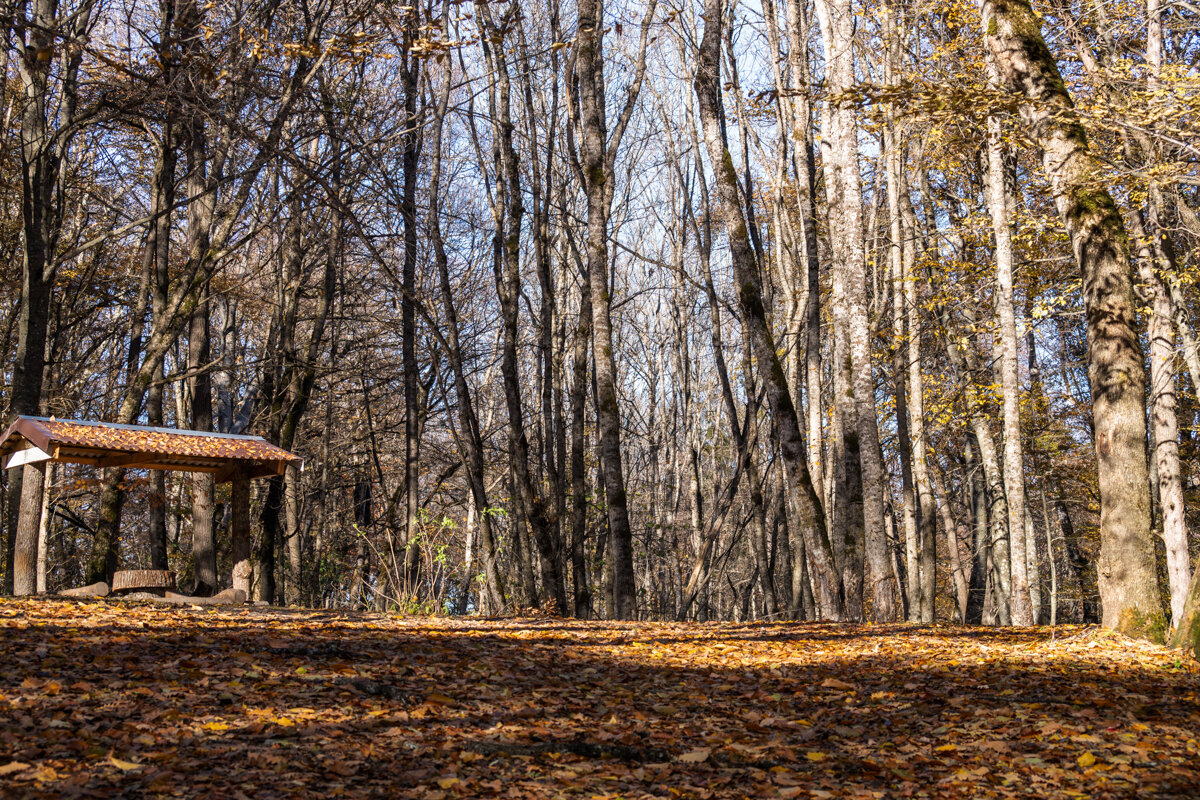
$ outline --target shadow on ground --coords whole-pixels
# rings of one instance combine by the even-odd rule
[[[1200,794],[1200,681],[1165,650],[1080,628],[1002,630],[957,627],[583,623],[554,620],[397,620],[378,615],[227,610],[33,600],[0,602],[0,795],[7,797],[412,797],[605,797],[1194,797]]]

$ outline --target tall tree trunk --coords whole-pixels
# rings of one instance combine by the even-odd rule
[[[215,503],[215,487],[213,475],[206,473],[195,473],[192,477],[192,548],[195,582],[192,593],[197,596],[208,596],[218,591],[219,585],[216,558],[214,509]],[[190,383],[192,430],[211,431],[213,427],[212,396],[212,381],[206,366],[210,358],[209,299],[212,295],[205,291],[205,301],[198,304],[190,322],[189,341],[189,368],[193,373]]]
[[[404,97],[404,109],[407,131],[402,140],[403,185],[400,211],[403,221],[403,239],[404,243],[402,277],[404,293],[401,303],[402,359],[404,398],[404,468],[405,507],[404,540],[404,573],[402,577],[405,588],[415,596],[419,596],[420,534],[420,503],[421,395],[419,383],[419,367],[416,356],[417,338],[415,299],[418,252],[418,225],[416,204],[421,121],[417,108],[418,81],[421,61],[411,50],[420,28],[419,5],[414,4],[408,8],[404,28],[401,74]]]
[[[63,167],[69,152],[78,99],[78,75],[84,47],[78,45],[92,25],[93,2],[86,0],[68,15],[57,0],[26,0],[4,20],[9,42],[15,44],[20,85],[20,141],[22,279],[9,409],[11,415],[38,415],[41,409],[51,302],[57,266],[56,253],[63,226],[65,185]],[[15,570],[14,555],[19,525],[32,527],[35,536],[40,523],[41,495],[33,505],[23,502],[33,495],[21,486],[25,471],[11,473],[8,486],[8,533],[5,552],[5,591],[14,591]],[[36,551],[22,558],[22,586],[36,586]],[[30,519],[17,522],[23,511]]]
[[[968,594],[964,621],[968,624],[982,624],[986,598],[989,564],[991,560],[991,544],[986,481],[981,473],[976,449],[968,438],[966,470],[969,482],[969,499],[973,521],[973,539],[971,568],[968,585]]]
[[[1172,623],[1177,625],[1182,618],[1191,575],[1179,448],[1176,384],[1175,310],[1168,283],[1174,267],[1170,243],[1161,226],[1162,192],[1152,181],[1145,208],[1132,216],[1138,248],[1140,278],[1150,297],[1148,332],[1150,344],[1150,413],[1153,436],[1153,466],[1156,472],[1163,540],[1165,548]],[[1151,91],[1159,89],[1163,53],[1162,11],[1159,0],[1146,0],[1147,28],[1146,59],[1151,70],[1146,84]]]
[[[800,425],[764,309],[757,263],[738,195],[738,180],[724,134],[720,76],[722,25],[721,0],[705,0],[705,25],[694,82],[707,152],[716,180],[720,216],[728,239],[744,333],[749,338],[763,378],[772,420],[778,438],[794,504],[796,526],[805,536],[806,551],[814,568],[819,607],[825,620],[839,620],[844,612],[844,598],[825,524],[824,514],[809,474],[808,455]]]
[[[1129,635],[1161,642],[1167,634],[1155,569],[1145,448],[1144,375],[1131,289],[1133,275],[1122,217],[1110,194],[1100,182],[1100,166],[1088,148],[1085,134],[1054,60],[1041,35],[1040,22],[1027,0],[981,0],[980,7],[985,38],[1001,77],[1025,98],[1020,111],[1039,145],[1054,200],[1066,226],[1082,276],[1086,311],[1089,366],[1101,503],[1101,549],[1100,582],[1104,624]]]
[[[620,441],[620,413],[617,389],[618,377],[614,349],[608,254],[608,225],[613,193],[615,158],[639,94],[645,72],[645,54],[649,29],[658,1],[651,0],[644,12],[635,75],[611,134],[608,128],[604,73],[604,0],[579,0],[575,76],[577,92],[580,158],[587,209],[588,244],[587,255],[592,311],[593,352],[598,428],[609,525],[613,572],[613,595],[616,618],[629,619],[636,617],[636,588],[633,561],[633,544]]]
[[[884,520],[883,485],[884,477],[875,402],[875,385],[872,367],[866,279],[867,273],[863,233],[861,176],[858,164],[858,130],[853,106],[839,102],[826,108],[827,176],[830,209],[834,219],[832,243],[834,282],[835,336],[842,336],[845,352],[835,374],[841,378],[835,401],[842,403],[842,434],[847,445],[845,458],[852,458],[856,443],[862,479],[862,518],[866,589],[870,589],[872,618],[878,621],[892,621],[899,617],[900,607],[890,563]],[[855,84],[853,39],[854,19],[850,0],[817,0],[816,6],[826,57],[826,80],[832,95],[850,91]],[[852,607],[850,586],[846,586],[848,607]]]
[[[515,544],[521,531],[527,527],[535,542],[545,542],[549,536],[544,502],[536,489],[530,466],[529,445],[525,425],[518,357],[519,326],[518,319],[521,284],[520,241],[524,212],[519,161],[515,146],[511,107],[511,82],[508,46],[504,38],[517,8],[511,5],[498,25],[488,4],[476,3],[476,9],[485,33],[481,43],[490,71],[489,91],[492,105],[492,130],[496,168],[496,198],[493,203],[495,230],[493,241],[493,268],[501,309],[503,340],[501,367],[508,420],[509,457],[514,483],[512,495],[519,518],[510,522]],[[537,605],[536,585],[532,580],[523,580],[528,604]]]
[[[995,242],[996,283],[996,307],[999,324],[997,339],[999,344],[1004,438],[1003,458],[1011,562],[1011,616],[1014,625],[1033,625],[1036,619],[1030,595],[1030,579],[1027,569],[1026,507],[1020,420],[1019,356],[1015,314],[1013,281],[1014,259],[1003,158],[1001,120],[994,114],[988,117],[986,194]]]
[[[571,431],[570,454],[571,486],[571,549],[574,615],[585,620],[591,616],[592,595],[589,583],[585,549],[588,527],[588,506],[586,464],[586,413],[589,372],[588,345],[592,315],[588,282],[585,274],[581,285],[579,315],[573,350],[573,377],[571,391]]]
[[[549,513],[543,536],[535,542],[539,551],[542,580],[546,591],[552,598],[559,613],[567,613],[566,585],[562,569],[562,529],[565,513],[565,498],[555,450],[561,434],[561,402],[555,402],[557,390],[555,348],[554,344],[557,313],[550,226],[557,127],[553,122],[558,116],[558,81],[551,81],[547,132],[544,144],[539,140],[532,79],[534,73],[526,40],[523,18],[518,18],[519,51],[521,56],[521,73],[526,109],[527,134],[533,153],[529,159],[534,258],[541,297],[540,312],[537,325],[541,411],[539,446],[539,465],[546,477]],[[558,41],[558,5],[553,3],[549,9],[552,39]],[[551,75],[559,74],[559,51],[551,50]],[[544,150],[544,164],[537,154],[539,149]]]
[[[901,214],[901,183],[902,157],[900,141],[903,134],[895,110],[889,107],[883,133],[889,227],[888,257],[892,288],[892,363],[897,435],[896,444],[900,458],[906,584],[907,616],[910,621],[922,621],[922,596],[919,519],[924,511],[920,506],[913,481],[913,443],[909,426],[908,387],[910,380],[910,352],[906,342],[906,325],[909,321],[907,309],[909,275],[904,250],[908,245]],[[885,10],[885,38],[890,40],[884,79],[887,85],[898,83],[899,53],[902,44],[895,25],[895,9],[888,6]],[[908,331],[907,337],[915,336],[914,331]]]
[[[454,383],[461,439],[465,452],[467,476],[477,520],[479,539],[479,558],[483,568],[486,608],[478,610],[484,613],[496,613],[505,607],[505,584],[499,570],[494,528],[494,514],[488,497],[482,439],[479,422],[466,376],[459,337],[458,313],[454,303],[447,256],[441,226],[442,139],[453,74],[448,70],[438,90],[430,126],[429,213],[429,235],[439,276],[443,310],[447,355]],[[444,1],[441,18],[443,32],[449,40],[448,20],[449,3]]]

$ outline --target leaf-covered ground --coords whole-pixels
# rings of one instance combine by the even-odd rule
[[[386,797],[417,798],[504,797],[699,798],[778,797],[1183,797],[1200,795],[1200,679],[1169,651],[1097,631],[1076,628],[1001,630],[956,627],[599,623],[547,619],[398,619],[382,615],[245,608],[166,607],[134,602],[0,601],[0,797]]]

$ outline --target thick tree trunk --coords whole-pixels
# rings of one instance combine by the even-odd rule
[[[13,573],[14,580],[13,594],[17,596],[34,594],[37,590],[38,533],[41,521],[45,473],[45,463],[27,464],[23,467],[22,488],[18,525],[15,532],[15,555]]]
[[[250,597],[253,570],[250,559],[251,551],[250,506],[250,482],[243,474],[237,474],[232,478],[231,492],[230,527],[232,543],[232,589],[244,592],[246,597]]]
[[[1101,504],[1100,588],[1104,624],[1129,635],[1162,642],[1167,630],[1155,571],[1145,448],[1144,377],[1132,295],[1132,273],[1123,221],[1110,193],[1099,183],[1100,167],[1088,148],[1086,138],[1056,64],[1040,33],[1040,21],[1026,0],[981,0],[980,7],[986,42],[1005,81],[1027,99],[1020,110],[1040,146],[1053,197],[1070,236],[1083,282]]]
[[[90,29],[94,2],[86,0],[67,15],[56,0],[34,0],[21,4],[21,11],[11,13],[3,23],[17,54],[16,64],[20,82],[20,141],[22,279],[9,409],[10,415],[38,415],[42,404],[47,338],[56,268],[56,253],[62,230],[64,208],[62,167],[71,143],[78,96],[78,76],[83,50],[77,41]],[[16,577],[14,558],[23,490],[21,476],[14,475],[8,482],[8,534],[5,551],[5,590],[14,591],[14,579],[25,585],[37,585],[34,572]],[[22,558],[22,569],[35,569],[36,554],[31,561]],[[40,513],[40,502],[30,513],[37,517]],[[33,520],[35,534],[40,520]]]

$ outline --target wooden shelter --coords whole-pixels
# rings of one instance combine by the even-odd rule
[[[249,593],[251,576],[250,553],[250,479],[282,475],[290,464],[298,463],[301,458],[258,437],[100,422],[19,416],[0,437],[0,453],[6,469],[23,466],[27,480],[24,485],[41,487],[40,473],[48,462],[83,464],[93,466],[213,473],[216,483],[231,482],[231,525],[234,588]],[[33,593],[28,581],[16,580],[37,565],[37,535],[41,498],[23,490],[15,547],[14,570],[14,594]]]

